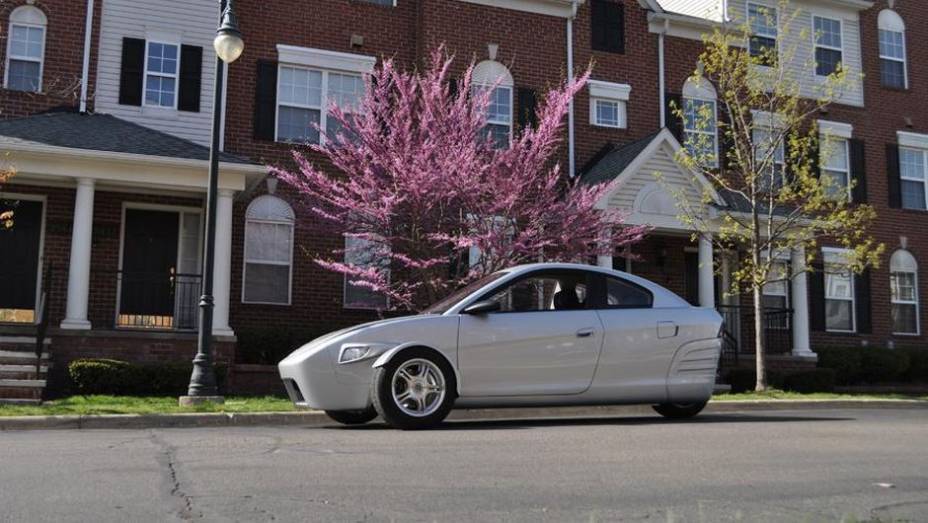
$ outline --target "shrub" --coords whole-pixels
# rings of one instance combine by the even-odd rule
[[[876,348],[861,349],[861,361],[860,380],[866,383],[880,383],[900,381],[909,369],[909,356],[905,351]]]
[[[727,378],[728,382],[731,386],[731,393],[741,393],[754,391],[756,383],[756,370],[752,368],[737,368],[731,370],[728,374]],[[768,387],[779,388],[782,384],[783,379],[781,374],[775,371],[767,370],[767,377]]]
[[[238,363],[275,365],[299,346],[326,333],[317,329],[257,328],[259,329],[236,329],[237,342],[236,359]]]
[[[905,381],[924,383],[928,383],[928,347],[915,347],[903,350],[909,356],[909,367],[904,376]]]
[[[833,392],[835,388],[836,370],[827,368],[817,368],[812,370],[798,372],[784,376],[782,383],[783,390],[802,393],[825,392]]]
[[[71,362],[68,367],[68,371],[77,393],[84,395],[98,394],[119,395],[181,395],[186,393],[192,371],[192,362],[172,362],[135,364],[119,360],[101,359],[79,359]],[[220,391],[224,390],[228,368],[222,365],[215,365],[217,384]]]
[[[863,357],[862,353],[866,350],[858,347],[852,348],[834,348],[833,347],[816,349],[818,359],[817,368],[832,369],[835,371],[835,379],[837,384],[848,385],[858,382],[861,378],[862,363]]]

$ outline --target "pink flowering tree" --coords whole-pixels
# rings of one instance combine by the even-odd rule
[[[312,146],[336,168],[322,168],[295,151],[296,171],[277,169],[275,175],[298,190],[302,215],[314,218],[303,225],[346,237],[344,247],[319,255],[315,261],[323,267],[345,275],[351,284],[386,296],[391,308],[419,311],[463,284],[505,267],[542,260],[587,262],[593,257],[641,240],[647,228],[625,226],[623,212],[596,208],[609,187],[567,181],[555,159],[562,144],[563,124],[570,100],[586,84],[587,75],[549,91],[539,105],[536,125],[516,130],[509,146],[501,148],[493,142],[485,128],[490,89],[471,86],[472,64],[457,85],[450,80],[449,71],[452,61],[441,47],[432,53],[430,67],[424,72],[401,71],[392,60],[385,60],[369,79],[365,96],[352,108],[330,106],[330,119],[334,118],[340,131],[326,134],[322,145]]]

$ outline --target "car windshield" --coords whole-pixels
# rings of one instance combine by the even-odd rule
[[[500,278],[507,273],[500,271],[483,277],[469,284],[436,303],[422,312],[425,314],[442,314],[470,295],[478,289]]]

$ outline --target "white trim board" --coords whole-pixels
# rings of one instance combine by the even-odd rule
[[[372,56],[347,53],[288,45],[278,43],[277,48],[279,62],[283,64],[291,64],[337,71],[345,71],[359,73],[370,73],[376,63],[376,57]]]

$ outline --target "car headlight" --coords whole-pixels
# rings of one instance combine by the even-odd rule
[[[354,346],[344,346],[341,351],[338,362],[340,363],[348,363],[360,360],[369,355],[371,351],[371,347],[366,345],[356,345]]]

